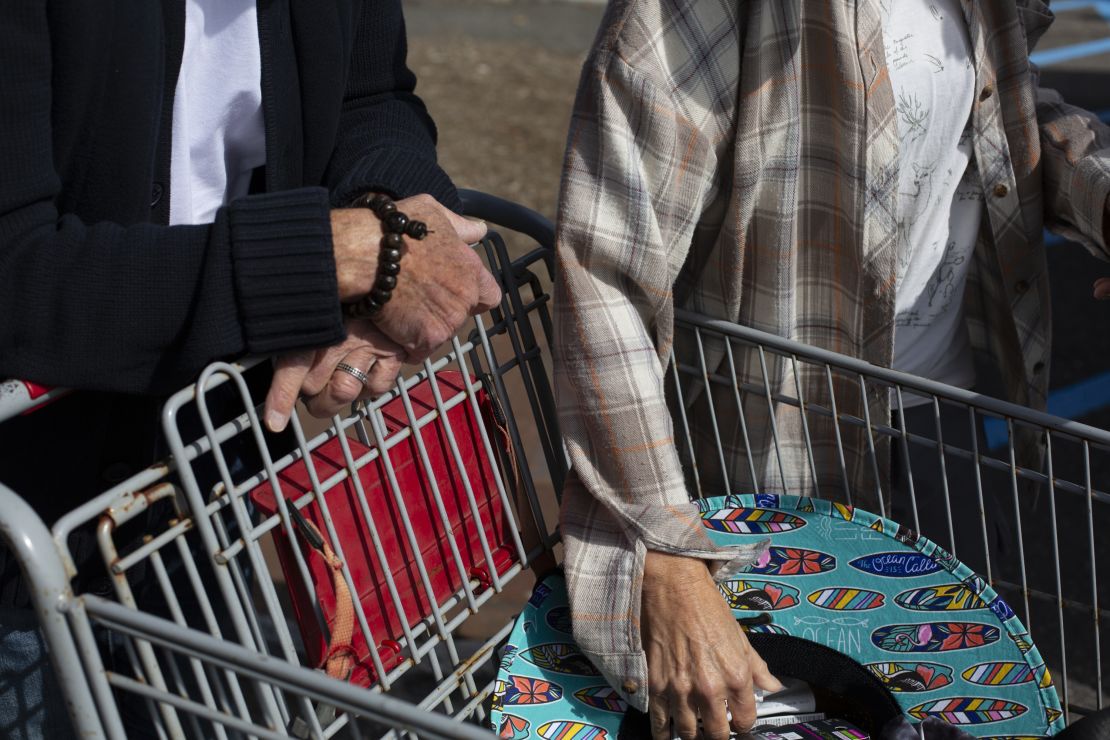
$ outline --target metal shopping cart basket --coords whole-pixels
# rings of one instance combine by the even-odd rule
[[[388,396],[358,408],[315,435],[294,417],[291,437],[279,444],[263,432],[242,364],[216,363],[166,403],[162,422],[172,455],[70,512],[48,529],[18,494],[0,485],[0,532],[22,565],[74,724],[84,737],[126,737],[123,710],[137,710],[159,737],[413,736],[444,738],[485,738],[497,651],[538,573],[550,568],[558,551],[556,495],[567,471],[551,390],[549,353],[553,226],[535,213],[490,196],[467,192],[467,211],[499,226],[509,239],[491,233],[479,249],[505,288],[501,306],[476,320],[435,359],[411,370]],[[740,485],[787,492],[800,486],[813,495],[851,494],[849,448],[860,444],[875,487],[861,497],[885,514],[888,506],[981,571],[1029,626],[1055,676],[1065,710],[1079,715],[1104,706],[1100,563],[1106,562],[1110,466],[1110,433],[885,369],[722,321],[679,311],[676,322],[684,343],[670,369],[678,435],[697,495],[741,494]],[[77,567],[68,538],[82,528],[94,530],[111,592],[74,592]],[[926,427],[907,424],[904,411],[879,419],[849,402],[881,393],[924,401]],[[33,386],[0,411],[3,419],[58,396]],[[937,482],[928,506],[918,505],[925,474]],[[341,681],[328,675],[333,660],[346,664]],[[997,533],[1009,531],[1008,550],[996,549]],[[112,637],[116,657],[105,659],[105,636]]]

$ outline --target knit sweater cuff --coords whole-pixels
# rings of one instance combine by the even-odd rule
[[[418,153],[403,147],[391,147],[377,149],[367,152],[339,183],[332,193],[333,203],[338,206],[347,205],[356,197],[370,191],[386,193],[399,200],[426,192],[443,205],[457,212],[461,212],[462,205],[454,185],[448,176],[435,161],[423,153]]]
[[[304,188],[295,190],[250,196],[236,200],[229,207],[231,251],[237,297],[246,348],[250,354],[271,354],[300,348],[325,346],[339,342],[345,337],[339,299],[330,222],[330,209],[327,190],[320,188]]]

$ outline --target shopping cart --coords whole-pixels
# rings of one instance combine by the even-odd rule
[[[484,738],[499,646],[511,630],[511,615],[557,554],[556,497],[567,471],[554,408],[549,350],[553,228],[535,213],[488,195],[466,192],[467,211],[499,226],[511,239],[492,233],[478,248],[505,290],[500,307],[476,319],[435,359],[410,369],[392,392],[313,434],[294,416],[291,438],[280,445],[263,432],[246,377],[251,364],[216,363],[164,405],[163,426],[172,455],[75,509],[49,528],[16,493],[0,485],[0,531],[25,571],[72,719],[82,736],[125,738],[125,715],[134,708],[161,737],[409,736],[445,738]],[[723,321],[678,311],[676,320],[682,341],[669,371],[679,442],[697,496],[742,492],[735,480],[767,490],[799,488],[819,496],[850,489],[849,449],[860,443],[875,486],[862,497],[880,509],[902,505],[924,534],[974,563],[1021,615],[1053,671],[1066,709],[1079,715],[1104,706],[1100,568],[1110,546],[1096,535],[1110,520],[1110,433],[878,367]],[[113,593],[73,592],[78,569],[68,538],[81,528],[94,530]],[[900,416],[877,418],[849,401],[879,394],[925,399],[937,422],[931,433],[906,428]],[[922,453],[942,488],[929,505],[940,519],[917,516]],[[320,668],[334,659],[358,661],[362,672],[339,681]],[[1017,549],[1000,556],[991,541],[1003,520]],[[964,445],[941,422],[954,411],[970,431]],[[23,393],[0,420],[59,394],[37,397]],[[948,485],[961,467],[973,477],[968,491]],[[338,611],[346,603],[350,635],[338,637]],[[990,490],[1002,490],[1002,509],[985,501]],[[817,403],[804,392],[816,383],[825,389]],[[743,447],[736,470],[729,449]],[[106,658],[106,636],[119,648]]]

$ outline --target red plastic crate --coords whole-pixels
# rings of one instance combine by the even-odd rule
[[[462,471],[455,463],[442,417],[423,426],[421,433],[433,475],[426,473],[413,435],[394,445],[388,454],[418,548],[422,554],[437,605],[461,590],[463,583],[435,503],[430,477],[434,477],[466,573],[479,581],[478,592],[489,586],[489,568],[478,537],[479,528],[484,532],[497,571],[502,574],[517,558],[510,536],[508,522],[478,425],[484,425],[496,455],[503,438],[496,424],[492,401],[484,392],[477,393],[481,416],[477,419],[467,399],[446,413],[462,462]],[[387,562],[380,563],[353,482],[348,478],[324,494],[340,543],[384,667],[388,670],[401,662],[399,640],[404,636],[403,621],[411,627],[433,612],[386,471],[381,456],[357,471]],[[296,538],[310,571],[315,597],[304,587],[284,528],[274,529],[275,544],[310,661],[321,664],[329,649],[314,612],[313,600],[318,602],[330,629],[335,622],[336,602],[331,571],[320,554],[301,535]],[[333,439],[312,453],[318,478],[322,483],[345,466],[339,439]],[[377,680],[364,636],[356,624],[352,646],[358,659],[349,681],[366,687]],[[286,501],[296,499],[311,488],[305,463],[298,462],[278,474]],[[417,420],[436,406],[429,380],[408,391]],[[400,398],[382,408],[389,435],[410,425]],[[264,515],[277,511],[271,484],[265,483],[251,491],[251,499]],[[435,380],[445,401],[463,389],[461,373],[439,373]],[[327,537],[319,505],[315,500],[300,510]],[[399,614],[386,582],[386,569],[393,575],[403,610]],[[355,461],[371,449],[348,437]],[[475,521],[463,481],[468,480],[480,515]]]

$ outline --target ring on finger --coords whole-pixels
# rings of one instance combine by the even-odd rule
[[[368,386],[370,379],[367,373],[345,362],[341,362],[336,365],[336,370],[339,371],[344,372],[358,379],[364,387]]]

